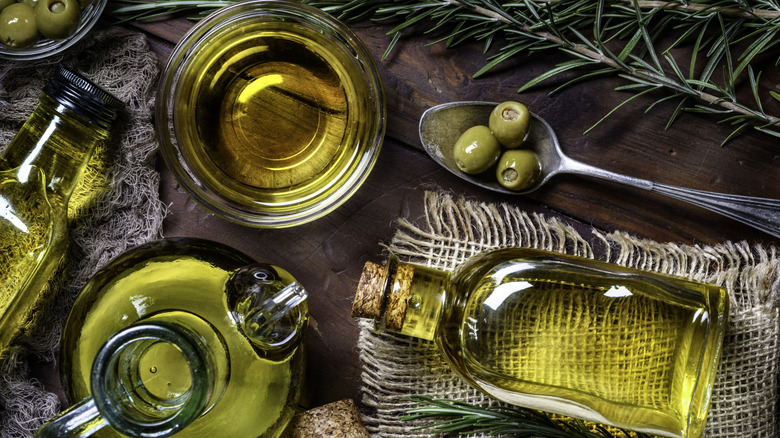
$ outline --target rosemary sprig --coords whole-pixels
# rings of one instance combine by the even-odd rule
[[[413,396],[408,399],[423,406],[411,409],[401,419],[405,421],[426,422],[434,422],[415,428],[419,430],[431,430],[438,433],[480,434],[520,437],[551,438],[614,438],[620,437],[650,438],[650,435],[623,430],[615,428],[611,430],[596,424],[589,426],[581,420],[568,419],[558,421],[539,411],[517,407],[508,407],[498,406],[482,407],[459,401],[421,396]]]
[[[120,17],[120,22],[139,21],[153,19],[194,11],[198,12],[200,16],[191,16],[190,19],[196,19],[220,8],[237,3],[237,0],[163,0],[155,1],[133,0],[122,0],[114,2],[116,4],[122,3],[126,5],[113,8],[110,12],[114,17]]]
[[[761,74],[755,67],[758,63],[780,65],[780,5],[777,0],[659,0],[523,0],[504,2],[496,0],[302,0],[342,19],[371,18],[378,21],[395,22],[389,33],[394,37],[384,53],[386,57],[406,32],[423,27],[429,35],[438,35],[431,44],[444,43],[450,48],[469,41],[483,41],[487,52],[501,36],[502,44],[474,76],[479,77],[510,58],[552,50],[561,50],[571,58],[522,85],[517,92],[523,92],[561,74],[581,72],[551,92],[555,92],[582,81],[608,75],[618,75],[628,82],[616,90],[634,94],[601,119],[605,118],[638,97],[666,92],[648,105],[648,111],[663,102],[676,99],[679,103],[667,122],[667,129],[683,111],[715,115],[721,123],[733,125],[733,130],[723,143],[749,128],[780,138],[780,118],[766,111],[766,102],[780,101],[780,94],[770,90],[764,96],[758,85]],[[137,19],[198,9],[209,10],[235,1],[205,0],[198,1],[160,0],[149,2],[126,0],[115,3],[131,3],[113,11],[114,15]],[[685,45],[690,47],[691,56],[688,60],[675,58],[676,49]],[[677,36],[665,49],[657,47],[669,33]]]
[[[402,9],[397,4],[392,10],[377,7],[375,15],[385,19],[403,10],[402,23],[390,32],[401,32],[417,23],[420,5],[437,5],[441,9],[458,8],[466,12],[459,14],[429,14],[431,18],[438,17],[433,27],[444,28],[448,23],[454,31],[440,40],[453,45],[468,38],[493,42],[495,33],[503,32],[507,43],[473,76],[478,77],[511,57],[558,48],[574,58],[527,82],[518,91],[523,92],[558,75],[575,70],[589,69],[585,74],[557,88],[553,92],[588,78],[610,74],[618,74],[631,83],[617,89],[635,93],[606,116],[636,98],[657,89],[672,93],[650,104],[649,109],[664,101],[674,98],[681,100],[677,110],[671,115],[668,128],[682,110],[723,116],[722,122],[731,124],[736,128],[724,143],[749,127],[780,138],[780,118],[764,111],[762,105],[751,107],[740,102],[736,90],[739,75],[755,60],[780,43],[775,37],[780,30],[780,8],[761,10],[731,2],[710,5],[700,4],[684,14],[676,2],[661,2],[675,6],[659,8],[657,2],[615,2],[582,0],[528,1],[498,5],[489,1],[419,1],[407,1]],[[698,24],[699,39],[719,31],[722,35],[709,41],[700,39],[688,64],[691,73],[687,76],[681,75],[681,67],[670,53],[687,38],[679,39],[662,53],[655,49],[655,43],[666,30]],[[751,38],[757,39],[739,58],[740,64],[734,67],[731,41],[745,41]],[[480,27],[467,25],[471,13],[493,20]],[[761,102],[757,81],[749,81],[749,92],[756,102]],[[695,74],[700,51],[704,51],[708,59],[699,76]],[[721,68],[725,73],[725,83],[717,84],[712,77]],[[609,44],[622,41],[622,51],[610,51]],[[777,99],[777,94],[770,92],[768,98]],[[500,7],[504,7],[504,13],[495,12]]]

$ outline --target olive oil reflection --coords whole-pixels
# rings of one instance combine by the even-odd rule
[[[337,49],[333,42],[317,32],[298,24],[265,22],[245,25],[242,38],[217,34],[216,39],[234,39],[227,47],[216,40],[192,59],[190,69],[199,69],[186,76],[182,86],[190,92],[181,93],[176,123],[185,152],[191,159],[191,164],[213,189],[234,198],[238,202],[282,202],[293,199],[301,193],[327,194],[335,188],[328,186],[355,166],[355,146],[369,134],[358,119],[370,90],[359,80],[360,74],[355,61]]]

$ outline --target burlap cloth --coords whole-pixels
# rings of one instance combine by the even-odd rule
[[[713,438],[778,437],[778,375],[780,363],[780,316],[778,312],[780,298],[780,262],[776,249],[731,242],[715,246],[691,246],[637,239],[624,233],[604,234],[594,230],[593,243],[605,248],[597,258],[619,264],[714,283],[727,289],[730,295],[730,318],[712,398],[705,436]],[[456,199],[440,192],[427,192],[425,196],[426,216],[419,225],[400,218],[398,230],[386,249],[405,261],[449,271],[471,255],[496,247],[517,246],[543,249],[596,259],[594,247],[575,230],[558,220],[529,214],[507,204],[489,204],[467,199]],[[387,333],[375,334],[372,323],[362,320],[358,345],[363,368],[362,401],[370,409],[362,418],[373,437],[431,437],[430,431],[412,430],[415,425],[398,420],[409,409],[420,405],[404,399],[411,395],[425,395],[457,399],[479,405],[496,404],[454,375],[433,343]]]
[[[125,102],[127,106],[119,123],[115,140],[109,147],[96,151],[88,167],[86,176],[71,200],[71,245],[65,263],[50,286],[51,299],[41,310],[32,327],[18,341],[11,358],[0,363],[0,434],[3,438],[32,436],[42,423],[54,416],[62,407],[56,394],[48,391],[31,374],[37,363],[54,361],[57,356],[62,328],[75,297],[89,278],[111,259],[129,248],[160,237],[165,208],[159,199],[159,178],[154,162],[157,145],[152,124],[152,111],[158,64],[143,35],[116,28],[92,31],[87,38],[61,56],[41,62],[22,62],[0,61],[0,150],[4,148],[38,104],[38,97],[58,62],[81,73]]]

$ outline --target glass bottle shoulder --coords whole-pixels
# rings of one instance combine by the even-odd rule
[[[534,280],[540,284],[556,284],[582,288],[602,290],[608,296],[626,296],[630,291],[650,296],[660,300],[671,302],[684,307],[717,306],[717,302],[724,301],[726,306],[728,301],[722,288],[713,285],[690,280],[683,278],[625,267],[615,264],[540,250],[521,248],[507,248],[483,253],[468,260],[458,267],[450,276],[452,285],[451,289],[459,291],[455,295],[467,296],[469,300],[478,299],[473,295],[477,291],[494,293],[486,284],[496,287],[522,279],[523,281]]]
[[[61,172],[77,172],[78,164],[99,143],[107,141],[110,134],[106,129],[90,123],[74,111],[57,105],[55,101],[43,94],[40,104],[21,128],[3,153],[4,161],[7,166],[14,167],[26,164],[36,164],[44,168],[53,167]],[[66,163],[66,166],[56,166],[52,161]],[[74,161],[73,165],[69,167],[70,161]]]

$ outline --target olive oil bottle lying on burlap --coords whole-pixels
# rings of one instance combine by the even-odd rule
[[[435,341],[455,371],[475,387],[497,399],[512,404],[666,437],[699,437],[703,432],[728,315],[728,297],[725,290],[716,286],[582,258],[523,248],[494,250],[470,258],[451,273],[397,261],[393,256],[384,267],[367,262],[353,304],[353,316],[375,319],[377,329]]]
[[[68,202],[96,147],[109,139],[112,123],[123,106],[122,102],[79,75],[60,66],[51,80],[45,87],[38,106],[8,145],[0,159],[0,355],[5,355],[15,336],[30,322],[31,310],[40,299],[47,284],[63,257],[68,245]]]

